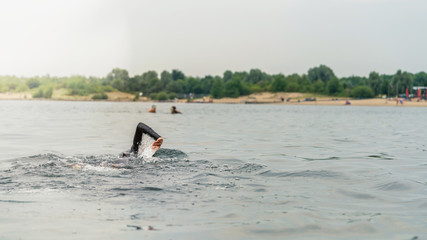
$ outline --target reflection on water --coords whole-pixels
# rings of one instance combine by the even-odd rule
[[[158,104],[158,114],[145,113],[151,104],[138,103],[76,102],[0,101],[0,112],[8,117],[2,117],[0,145],[3,151],[0,157],[0,239],[92,238],[115,239],[202,239],[284,239],[422,239],[427,237],[425,217],[427,213],[426,150],[427,131],[419,118],[427,113],[424,108],[249,105],[183,104],[177,107],[185,113],[177,116],[169,114],[170,104]],[[139,120],[147,123],[165,139],[163,146],[153,157],[119,158],[119,154],[130,147],[135,127]]]

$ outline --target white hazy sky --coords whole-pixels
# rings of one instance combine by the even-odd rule
[[[127,69],[131,75],[140,74],[149,70],[157,71],[179,69],[189,76],[221,75],[225,70],[238,71],[248,71],[254,67],[271,74],[279,74],[306,73],[309,68],[323,64],[330,66],[339,77],[354,75],[366,76],[372,71],[391,74],[400,69],[414,73],[427,70],[427,0],[421,0],[0,0],[0,75],[34,76],[38,75],[67,76],[75,74],[90,76],[104,76],[115,67]]]

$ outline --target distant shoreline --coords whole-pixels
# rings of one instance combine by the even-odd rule
[[[402,100],[403,105],[399,102],[397,105],[395,99],[376,98],[372,99],[352,99],[329,97],[315,97],[315,101],[311,94],[295,93],[288,93],[282,92],[278,93],[262,92],[236,98],[207,99],[193,99],[190,103],[211,103],[215,104],[219,103],[226,104],[269,104],[292,105],[310,105],[333,106],[387,106],[410,107],[427,107],[427,102],[423,100],[419,101],[419,102],[415,99],[411,101]],[[22,93],[0,93],[0,100],[33,100],[56,101],[96,101],[119,102],[134,102],[134,97],[132,94],[121,92],[115,92],[107,93],[109,99],[103,100],[92,100],[91,95],[87,96],[72,96],[66,95],[60,92],[54,92],[52,99],[35,98],[28,92],[24,92]],[[135,101],[136,102],[150,102],[155,103],[160,101],[147,100],[149,99],[143,97]],[[182,103],[187,103],[186,98],[171,102]],[[350,105],[346,105],[346,100],[350,100]]]

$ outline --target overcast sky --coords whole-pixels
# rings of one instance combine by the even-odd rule
[[[414,73],[427,70],[427,0],[421,0],[13,0],[0,0],[0,75],[34,76],[38,75],[67,76],[76,74],[90,76],[104,76],[115,67],[127,69],[132,76],[154,69],[159,73],[164,70],[178,69],[191,76],[222,75],[225,70],[238,71],[248,71],[254,67],[271,74],[306,73],[309,68],[323,64],[332,68],[339,77],[354,75],[367,76],[371,70],[392,75],[399,69]]]

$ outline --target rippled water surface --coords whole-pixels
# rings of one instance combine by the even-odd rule
[[[0,239],[427,239],[427,130],[425,120],[427,108],[333,106],[239,105],[205,104],[176,104],[182,115],[172,115],[168,113],[172,104],[166,103],[157,104],[158,114],[150,114],[146,112],[152,104],[145,103],[19,101],[0,101]],[[119,158],[119,153],[130,148],[136,125],[141,121],[149,125],[165,139],[161,149],[151,158]]]

